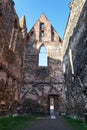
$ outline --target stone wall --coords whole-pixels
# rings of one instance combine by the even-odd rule
[[[18,113],[22,114],[27,112],[28,114],[32,112],[32,113],[41,112],[48,113],[48,112],[50,108],[50,97],[53,96],[55,101],[55,111],[57,112],[61,111],[65,111],[65,98],[66,98],[65,94],[64,79],[62,69],[61,57],[61,53],[62,39],[60,38],[55,30],[47,18],[43,13],[40,18],[33,27],[27,35],[27,32],[25,16],[22,17],[20,21],[19,21],[18,17],[14,8],[14,2],[11,0],[2,0],[0,3],[1,10],[0,11],[0,65],[0,115],[2,116],[6,114],[9,114]],[[39,66],[39,56],[40,48],[45,45],[47,52],[48,66]],[[40,24],[44,24],[44,29],[43,27],[42,29]],[[40,36],[43,35],[45,36]]]
[[[61,58],[61,51],[62,41],[60,37],[59,37],[54,29],[44,14],[42,14],[40,18],[35,24],[33,28],[31,29],[28,35],[27,40],[25,51],[25,55],[23,69],[23,76],[21,94],[21,99],[24,100],[25,103],[27,99],[27,103],[31,101],[31,105],[27,104],[29,110],[30,108],[31,112],[34,112],[33,107],[33,102],[36,102],[35,111],[40,112],[48,113],[49,109],[50,111],[49,100],[49,96],[57,96],[57,102],[55,97],[56,106],[58,105],[56,112],[63,111],[65,111],[65,97],[66,99],[65,92],[64,83],[64,79],[62,71],[62,64],[60,60]],[[46,66],[39,66],[39,58],[40,48],[43,46],[45,46],[47,51],[48,65]],[[40,24],[44,22],[44,26],[43,30],[40,29]],[[42,38],[40,34],[42,30],[43,32],[44,30],[44,35]],[[54,38],[52,41],[52,30],[54,33]]]
[[[20,26],[18,17],[14,8],[14,2],[11,0],[1,0],[0,3],[0,115],[6,114],[10,114],[11,113],[11,109],[14,103],[14,101],[19,102],[20,96],[20,89],[22,74],[22,65],[23,63],[24,47],[25,42],[24,31],[26,35],[26,27]]]
[[[80,116],[84,116],[85,108],[85,106],[87,102],[87,96],[83,93],[86,86],[87,88],[87,72],[86,74],[87,68],[87,32],[87,12],[87,1],[85,0],[74,0],[72,6],[71,11],[67,25],[65,32],[65,34],[63,44],[63,53],[65,53],[63,61],[65,68],[65,78],[67,90],[66,95],[67,102],[67,106],[66,109],[68,114]]]
[[[85,3],[85,0],[72,0],[72,2],[70,4],[70,12],[67,23],[64,35],[63,42],[63,46],[62,50],[63,56],[65,54],[70,40],[72,36],[75,31],[75,29],[78,23],[79,18]]]
[[[17,101],[18,103],[19,98],[20,86],[20,82],[18,82],[15,76],[10,72],[8,70],[4,65],[0,64],[0,116],[4,116],[6,114],[10,114],[11,112],[11,108],[13,104],[14,101]]]

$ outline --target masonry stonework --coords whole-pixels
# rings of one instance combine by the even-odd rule
[[[21,113],[21,114],[25,113],[30,114],[28,113],[41,112],[48,113],[50,110],[50,98],[53,97],[54,99],[55,112],[64,111],[65,111],[65,101],[66,97],[65,94],[64,79],[62,69],[61,56],[61,52],[62,40],[58,35],[57,33],[44,14],[42,14],[40,18],[33,27],[30,31],[31,32],[27,33],[26,22],[24,15],[19,22],[18,17],[14,8],[14,2],[11,0],[2,0],[0,3],[1,10],[0,15],[0,46],[0,113],[2,116],[6,114]],[[39,66],[39,56],[40,50],[43,45],[46,49],[47,53],[47,66]],[[40,24],[42,24],[42,28],[41,26]]]
[[[63,53],[65,53],[64,57],[63,64],[65,64],[65,80],[66,84],[65,84],[67,88],[66,96],[67,104],[67,108],[66,106],[67,113],[72,115],[84,117],[85,110],[85,106],[87,102],[87,96],[85,95],[84,94],[84,90],[87,86],[87,50],[87,14],[87,1],[85,0],[74,0],[72,4],[72,6],[69,18],[67,25],[63,42],[63,49]]]
[[[1,0],[0,3],[0,38],[0,116],[7,114],[9,115],[11,113],[14,102],[18,103],[20,98],[20,93],[21,81],[22,73],[21,75],[22,67],[23,57],[24,45],[24,41],[23,32],[24,28],[21,26],[20,25],[18,17],[14,8],[14,2],[11,0]]]
[[[27,38],[28,37],[25,49],[25,55],[23,69],[23,76],[21,94],[21,98],[24,100],[30,100],[30,99],[38,104],[39,106],[38,110],[34,110],[37,111],[41,111],[45,113],[48,113],[50,110],[50,97],[53,97],[55,101],[55,110],[56,112],[63,111],[64,113],[65,109],[65,103],[66,95],[65,97],[64,79],[62,70],[61,55],[61,51],[62,41],[49,21],[44,14],[42,14],[28,34]],[[47,52],[48,65],[46,66],[39,66],[39,56],[40,50],[43,45],[46,48]],[[44,32],[44,36],[43,37],[39,34],[41,34],[41,31]],[[44,27],[41,29],[40,27],[42,23]],[[54,33],[54,39],[52,39],[52,33]],[[31,111],[34,111],[32,110],[33,106],[32,105]]]
[[[57,33],[45,15],[43,13],[40,17],[29,32],[27,34],[26,21],[25,16],[22,16],[21,20],[19,21],[17,14],[14,7],[14,0],[1,0],[0,3],[0,116],[18,114],[44,113],[49,113],[50,111],[51,100],[55,101],[54,102],[54,109],[55,113],[64,112],[69,114],[83,117],[85,111],[85,107],[87,104],[87,95],[85,95],[87,87],[87,0],[73,0],[70,5],[70,9],[71,9],[66,28],[63,40],[59,37]],[[46,51],[45,53],[46,55],[47,65],[39,65],[40,59],[41,47],[44,47]]]

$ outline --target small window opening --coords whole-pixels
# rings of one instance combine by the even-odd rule
[[[15,19],[14,24],[14,28],[17,29],[18,29],[17,19]]]
[[[59,36],[59,42],[63,43],[62,42],[62,40]]]
[[[13,0],[11,1],[13,6],[15,5],[15,4]]]
[[[41,35],[39,36],[44,37],[44,31],[41,31]]]
[[[33,34],[33,30],[31,33],[31,36],[33,36],[34,32]]]
[[[0,16],[2,16],[2,9],[3,11],[2,6],[2,1],[0,1]]]
[[[52,41],[54,41],[54,32],[52,32]]]
[[[40,23],[40,29],[44,29],[44,23]]]
[[[48,61],[47,52],[45,46],[43,46],[40,48],[39,59],[39,66],[48,66]]]

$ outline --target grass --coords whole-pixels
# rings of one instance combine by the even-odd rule
[[[31,125],[33,122],[34,121],[37,119],[37,116],[31,116],[27,117],[12,117],[0,119],[0,130],[21,130]]]
[[[74,119],[70,117],[66,116],[65,117],[66,121],[69,125],[70,123],[70,127],[71,126],[76,130],[87,130],[87,126],[83,120],[78,119]]]

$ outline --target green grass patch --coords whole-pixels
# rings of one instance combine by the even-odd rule
[[[65,116],[66,122],[76,130],[87,130],[87,126],[83,120],[71,118],[72,117]]]
[[[37,116],[31,116],[27,117],[12,117],[0,119],[0,130],[21,130],[31,125],[33,122],[34,121],[37,119]]]

